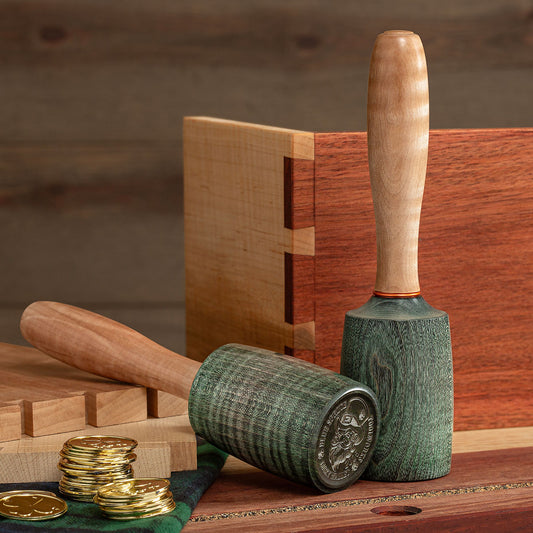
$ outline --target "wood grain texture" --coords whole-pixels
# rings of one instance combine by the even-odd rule
[[[462,431],[455,431],[453,435],[453,453],[464,453],[500,449],[505,449],[528,446],[533,442],[533,426],[525,427],[513,427],[497,429],[489,429]]]
[[[377,437],[379,422],[378,404],[373,392],[359,383],[325,369],[291,357],[237,344],[229,344],[219,348],[204,361],[193,384],[189,401],[189,414],[191,425],[195,432],[219,448],[255,466],[296,482],[311,486],[324,493],[345,489],[361,476],[370,460]]]
[[[38,436],[75,430],[85,428],[85,397],[83,392],[61,391],[48,390],[36,381],[18,375],[6,373],[2,377],[3,381],[0,387],[0,403],[20,406],[19,428],[25,433],[32,436]],[[17,437],[11,429],[3,438]],[[12,411],[8,420],[12,423],[15,413]]]
[[[345,312],[355,307],[354,302],[364,303],[371,292],[375,278],[376,253],[375,228],[368,168],[366,133],[315,133],[315,243],[316,251],[314,292],[307,296],[315,300],[316,341],[315,363],[339,371],[344,317]]]
[[[24,424],[24,433],[30,436],[35,437],[77,430],[84,428],[86,423],[85,412],[85,398],[83,394],[76,395],[40,393],[36,391],[35,395],[32,399],[31,391],[28,399],[23,400]]]
[[[0,343],[0,379],[2,383],[0,396],[5,402],[8,398],[14,401],[23,402],[23,426],[27,427],[27,434],[37,436],[35,432],[39,426],[38,436],[84,428],[87,423],[94,426],[106,426],[147,419],[147,407],[146,392],[143,388],[100,378],[93,375],[76,370],[53,359],[33,348]],[[67,423],[69,410],[65,407],[68,402],[75,402],[71,409],[76,409],[76,427],[65,427],[59,431],[56,430],[58,422]],[[60,403],[55,410],[50,410],[50,402],[55,399]],[[48,416],[41,410],[47,405]]]
[[[21,406],[18,404],[0,403],[0,442],[19,439],[22,433],[22,419]]]
[[[159,418],[182,415],[187,413],[187,400],[166,392],[155,389],[147,388],[148,415]]]
[[[474,530],[495,533],[503,531],[514,531],[527,530],[533,510],[531,503],[531,487],[510,489],[488,489],[484,493],[418,496],[415,500],[400,498],[391,501],[357,502],[350,504],[333,505],[330,509],[318,509],[292,513],[283,509],[254,514],[248,517],[234,516],[227,512],[224,517],[206,518],[198,517],[198,522],[191,522],[183,529],[184,533],[215,531],[220,526],[237,533],[256,532],[270,532],[274,526],[279,533],[357,533],[391,531],[425,533],[425,531],[466,533]],[[374,510],[386,507],[391,508],[393,514],[399,510],[399,516],[376,515]],[[402,512],[406,507],[421,510],[420,514],[401,516]]]
[[[136,477],[168,477],[172,471],[196,469],[196,439],[186,416],[161,419],[151,419],[138,422],[110,426],[105,429],[105,434],[131,437],[138,441],[139,445],[136,449],[137,459],[133,465]],[[23,436],[20,440],[0,443],[0,483],[9,483],[52,481],[59,481],[61,473],[57,468],[58,454],[64,444],[69,438],[80,435],[95,435],[94,428],[86,427],[78,431],[38,437]]]
[[[288,6],[280,0],[268,2],[255,0],[244,5],[236,0],[229,1],[223,11],[215,0],[203,0],[192,6],[158,0],[150,7],[137,0],[132,0],[127,10],[123,5],[111,6],[102,0],[93,2],[78,0],[75,4],[59,0],[45,4],[34,0],[3,1],[1,35],[3,39],[4,61],[11,63],[22,60],[62,66],[81,58],[83,62],[152,61],[166,63],[216,65],[243,67],[257,65],[301,70],[366,62],[368,49],[366,45],[384,27],[400,27],[395,22],[410,22],[420,28],[421,34],[432,35],[429,49],[436,62],[456,62],[460,59],[468,65],[531,65],[531,60],[523,46],[524,37],[528,35],[527,12],[523,4],[516,0],[504,3],[500,0],[465,5],[455,1],[446,9],[437,3],[414,3],[407,8],[389,0],[379,5],[356,6],[344,0],[332,6],[320,1],[311,6],[300,0]],[[209,43],[215,41],[217,47],[210,50]]]
[[[418,242],[419,224],[427,161],[429,126],[429,93],[425,55],[420,37],[412,32],[392,30],[378,35],[373,48],[370,65],[367,106],[368,155],[376,227],[377,265],[375,294],[383,296],[406,295],[417,295],[420,291],[418,276]]]
[[[419,245],[419,266],[422,290],[425,298],[432,306],[448,311],[451,326],[455,381],[455,430],[527,425],[532,423],[533,401],[530,357],[533,341],[529,320],[531,307],[531,241],[532,199],[530,190],[533,131],[529,129],[508,130],[450,130],[430,132],[428,172],[421,223],[421,239]],[[375,229],[367,161],[366,133],[315,133],[314,284],[305,273],[293,283],[300,288],[299,302],[314,302],[314,345],[303,352],[289,348],[285,351],[334,370],[339,370],[344,314],[367,300],[374,284],[376,261]],[[522,305],[517,306],[515,294],[521,294]],[[503,408],[506,417],[492,416]],[[272,325],[260,325],[268,332]]]
[[[284,265],[286,253],[306,255],[314,253],[314,233],[305,228],[290,229],[285,227],[284,187],[285,179],[285,158],[313,160],[313,135],[309,133],[199,117],[188,117],[184,121],[185,185],[185,254],[187,325],[187,356],[201,360],[219,346],[231,341],[283,352],[285,347],[306,349],[309,345],[294,345],[298,340],[294,323],[285,323]]]
[[[284,221],[285,227],[290,229],[305,228],[314,226],[314,160],[309,160],[284,157]]]
[[[530,496],[532,488],[531,470],[533,455],[531,447],[454,454],[451,473],[443,478],[412,483],[379,483],[361,480],[345,491],[328,495],[319,495],[298,491],[289,483],[264,473],[242,469],[233,470],[229,460],[218,479],[200,501],[184,531],[207,531],[224,527],[237,531],[350,531],[383,530],[383,527],[393,528],[409,527],[416,531],[465,531],[465,527],[485,526],[493,522],[501,528],[505,522],[522,526],[531,512]],[[374,515],[370,509],[386,505],[414,506],[423,510],[418,515],[393,517]],[[244,490],[247,496],[245,500],[241,497]],[[467,447],[468,435],[463,438]],[[523,440],[522,445],[530,444]]]
[[[162,390],[188,399],[191,384],[201,364],[175,353],[157,344],[129,327],[98,314],[77,307],[55,302],[35,302],[26,308],[21,318],[21,331],[25,339],[42,352],[69,365],[91,373],[117,380]]]
[[[426,300],[449,314],[454,356],[455,400],[455,430],[528,425],[532,422],[531,356],[533,333],[528,322],[532,307],[531,266],[531,225],[533,206],[530,187],[533,152],[533,130],[458,130],[430,132],[428,171],[421,223],[422,238],[419,245],[419,267],[422,291]],[[365,133],[315,134],[315,225],[316,241],[315,282],[316,362],[338,370],[343,320],[342,311],[363,304],[372,288],[375,263],[375,246],[371,198],[367,174]],[[516,293],[521,295],[521,306],[516,306]],[[496,412],[506,412],[505,418],[492,416]],[[354,250],[348,258],[345,250]]]
[[[285,322],[292,324],[310,322],[314,321],[315,317],[314,300],[308,296],[314,289],[314,270],[315,262],[313,256],[308,256],[285,253],[285,262],[284,266],[285,282]]]
[[[341,373],[368,385],[378,395],[382,417],[381,430],[373,457],[364,477],[378,481],[411,481],[431,479],[448,474],[451,466],[453,422],[453,374],[449,322],[447,314],[434,309],[421,298],[380,298],[374,296],[361,308],[347,312],[344,326],[341,361]]]

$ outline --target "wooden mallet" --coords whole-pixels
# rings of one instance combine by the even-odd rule
[[[368,156],[377,232],[377,274],[374,294],[364,306],[346,313],[342,349],[341,372],[371,387],[379,397],[382,420],[380,436],[365,478],[390,481],[408,481],[430,479],[445,475],[450,471],[453,421],[453,381],[452,356],[448,316],[445,312],[434,309],[420,296],[417,265],[418,233],[428,151],[429,123],[429,102],[426,64],[423,46],[417,34],[405,31],[388,31],[377,37],[371,59],[368,93]]]
[[[20,321],[23,337],[43,352],[70,365],[92,373],[165,391],[189,399],[189,420],[195,432],[219,448],[255,466],[297,482],[314,486],[326,493],[345,488],[354,482],[368,465],[378,435],[379,417],[376,397],[368,387],[333,372],[292,357],[257,348],[230,343],[217,349],[201,364],[164,348],[133,330],[112,320],[82,309],[55,302],[35,302],[26,308]]]

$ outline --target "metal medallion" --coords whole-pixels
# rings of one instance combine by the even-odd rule
[[[357,394],[352,394],[344,398],[334,406],[327,416],[320,430],[315,452],[316,470],[320,481],[332,490],[343,486],[351,479],[357,479],[368,463],[369,453],[373,448],[375,438],[377,422],[376,412],[369,401]]]

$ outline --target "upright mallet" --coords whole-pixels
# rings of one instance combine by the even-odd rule
[[[449,323],[447,314],[431,307],[420,295],[417,264],[419,223],[427,160],[429,128],[429,102],[426,63],[423,47],[419,36],[409,31],[387,31],[377,37],[371,59],[368,92],[368,157],[377,231],[377,272],[374,295],[364,306],[346,313],[342,349],[341,373],[366,384],[377,393],[381,409],[382,423],[380,434],[373,457],[364,477],[372,480],[395,481],[425,480],[442,476],[450,471],[453,421],[453,373]]]
[[[27,307],[21,319],[21,330],[25,338],[40,350],[66,363],[92,373],[165,391],[189,399],[189,418],[194,431],[216,446],[260,468],[301,483],[313,485],[323,492],[333,492],[347,487],[359,477],[369,462],[378,432],[379,417],[376,398],[369,388],[346,377],[298,359],[257,348],[233,344],[219,347],[201,364],[164,348],[124,325],[85,310],[55,302],[36,302]]]

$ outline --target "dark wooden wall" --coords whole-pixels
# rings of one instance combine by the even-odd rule
[[[376,34],[388,28],[410,29],[422,35],[429,66],[432,128],[520,127],[533,125],[533,2],[529,0],[384,0],[373,2],[365,0],[227,0],[151,0],[0,0],[0,341],[23,343],[17,329],[20,313],[31,300],[52,299],[81,305],[128,323],[172,349],[184,349],[182,199],[182,118],[186,115],[207,115],[314,131],[364,131],[368,61]]]

